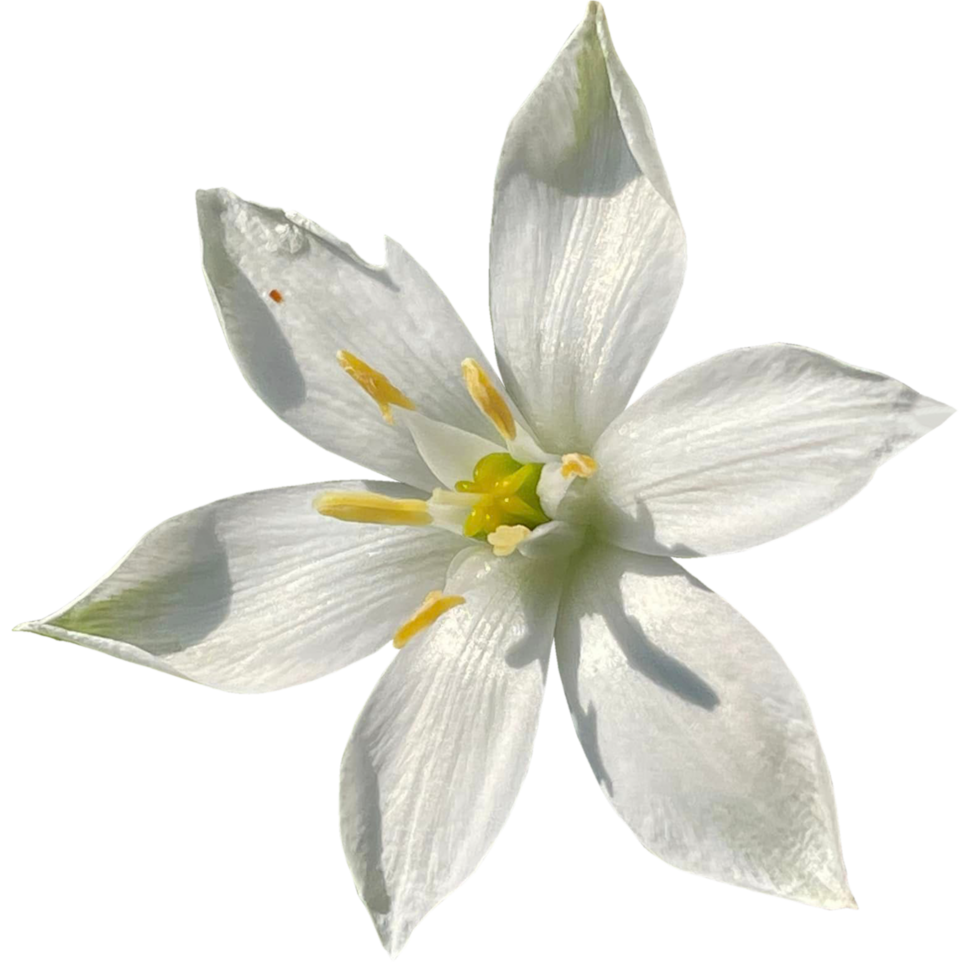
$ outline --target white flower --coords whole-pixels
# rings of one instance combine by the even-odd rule
[[[685,269],[685,237],[642,104],[614,51],[601,7],[595,4],[514,121],[506,137],[497,178],[491,241],[491,306],[501,383],[441,292],[402,248],[389,240],[384,267],[367,265],[345,244],[299,216],[250,204],[220,189],[198,194],[205,269],[230,347],[249,383],[278,415],[320,445],[399,481],[338,483],[271,490],[220,501],[169,520],[146,536],[112,574],[62,611],[23,627],[226,690],[267,691],[321,677],[394,641],[401,648],[357,721],[342,767],[342,838],[357,885],[387,948],[396,952],[422,917],[474,869],[510,810],[529,761],[552,643],[578,735],[602,789],[645,846],[672,864],[718,879],[829,908],[851,907],[827,768],[803,695],[775,651],[746,621],[672,559],[742,549],[782,535],[834,509],[866,484],[879,464],[945,419],[951,410],[889,378],[799,347],[778,344],[732,351],[690,368],[625,407],[674,307]]]

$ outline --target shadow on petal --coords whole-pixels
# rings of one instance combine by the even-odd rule
[[[612,638],[629,668],[683,701],[711,713],[721,704],[720,696],[701,676],[647,637],[639,621],[623,607],[621,579],[628,574],[649,578],[681,576],[702,591],[710,591],[673,561],[620,550],[615,575],[578,584],[573,597],[574,609],[560,618],[565,624],[561,639],[563,652],[559,665],[566,696],[578,737],[595,776],[610,797],[614,796],[613,782],[601,755],[599,744],[600,718],[594,703],[584,704],[580,696],[578,679],[584,640],[582,623],[590,619],[600,620]]]
[[[210,287],[219,309],[219,316],[244,375],[250,384],[275,412],[280,415],[303,404],[307,396],[306,383],[292,347],[279,321],[279,314],[273,314],[267,301],[239,268],[230,253],[228,237],[232,233],[226,225],[229,205],[227,191],[200,191],[197,196],[200,228],[203,241],[203,260]]]
[[[586,611],[579,610],[578,615],[569,617],[568,631],[563,638],[567,643],[564,659],[559,659],[559,668],[568,705],[573,718],[573,723],[584,752],[596,779],[611,798],[614,794],[613,782],[603,762],[599,748],[598,733],[598,720],[595,705],[591,703],[587,707],[582,704],[578,690],[578,678],[582,644],[581,620]]]
[[[697,551],[681,543],[670,546],[661,543],[657,537],[654,518],[645,501],[636,500],[636,515],[629,515],[623,511],[616,512],[617,533],[607,540],[631,554],[679,558],[691,558],[704,557],[703,553]],[[652,574],[645,567],[641,574]],[[705,587],[691,579],[698,587]]]
[[[633,181],[645,179],[635,161],[624,133],[612,92],[606,60],[593,22],[584,24],[556,65],[529,99],[515,121],[505,146],[514,148],[515,153],[505,170],[518,175],[525,174],[570,196],[595,198],[614,197],[624,192]]]
[[[632,616],[625,614],[621,616],[604,616],[608,628],[622,649],[630,666],[655,683],[689,703],[711,712],[721,703],[717,693],[692,670],[646,638],[638,621]]]
[[[150,562],[151,567],[165,569],[152,577],[140,578],[138,566],[130,570],[125,563],[119,568],[117,581],[124,581],[127,571],[133,584],[103,594],[97,589],[49,622],[54,626],[80,633],[128,643],[156,657],[165,657],[197,645],[222,624],[230,613],[232,586],[227,553],[216,532],[216,510],[206,508],[186,516],[200,525],[183,536],[189,545],[162,556],[163,560]],[[170,543],[161,539],[160,546],[169,547]],[[134,553],[132,561],[137,562],[140,556]],[[152,532],[148,543],[152,552]]]
[[[357,797],[350,809],[360,823],[360,831],[356,836],[358,843],[356,856],[348,855],[349,862],[357,861],[363,874],[363,900],[371,912],[379,929],[379,935],[384,921],[377,918],[385,916],[391,911],[391,899],[387,889],[382,858],[383,841],[382,816],[378,776],[365,743],[351,739],[342,765],[353,774],[348,783],[356,788]]]
[[[513,642],[504,654],[505,663],[512,668],[521,669],[535,662],[539,663],[542,674],[542,679],[546,678],[552,644],[542,645],[533,630],[525,629],[524,633]],[[559,579],[563,580],[568,568],[568,559],[522,558],[519,560],[531,562],[535,578],[540,577],[543,581]],[[526,624],[541,615],[539,598],[531,594],[527,588],[515,590],[514,601],[521,604],[523,614],[522,621]],[[551,614],[553,615],[561,594],[559,588]]]

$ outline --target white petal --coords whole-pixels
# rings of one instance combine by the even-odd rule
[[[623,413],[603,434],[593,452],[600,466],[593,480],[598,504],[596,520],[604,537],[622,546],[651,554],[698,555],[738,550],[779,537],[835,509],[864,487],[880,464],[946,419],[953,410],[886,376],[858,369],[811,350],[790,345],[776,344],[730,351],[688,369],[660,384]]]
[[[501,453],[506,451],[502,445],[453,426],[426,418],[418,413],[398,410],[396,414],[397,421],[406,425],[414,438],[419,453],[431,472],[448,488],[453,489],[457,481],[473,479],[474,467],[479,460],[492,453]]]
[[[466,603],[451,610],[402,650],[375,689],[356,725],[344,757],[341,781],[341,819],[344,847],[359,892],[373,918],[384,945],[395,954],[424,915],[470,874],[498,833],[510,809],[527,767],[540,707],[555,618],[559,581],[550,565],[515,556],[494,560],[484,551],[463,562],[445,588],[450,594],[465,586]]]
[[[438,287],[400,246],[388,239],[385,267],[375,267],[363,261],[351,248],[302,217],[248,203],[225,190],[198,191],[198,207],[206,273],[230,348],[250,385],[279,416],[318,444],[381,473],[428,490],[435,484],[405,427],[386,423],[375,403],[335,361],[338,350],[347,349],[383,374],[428,416],[492,437],[494,430],[471,401],[459,372],[463,358],[474,357],[491,373],[476,344]],[[282,302],[269,297],[274,289]]]
[[[518,420],[520,416],[519,412],[515,412],[516,430],[515,438],[507,441],[507,451],[516,461],[523,462],[546,463],[554,461],[557,457],[553,454],[543,450],[529,430]]]
[[[312,499],[326,489],[371,490],[398,496],[415,496],[418,491],[398,484],[354,481],[268,490],[222,500],[168,520],[146,535],[112,573],[64,610],[22,627],[229,691],[267,691],[311,680],[351,663],[384,645],[430,590],[443,587],[447,567],[456,553],[471,542],[435,529],[357,524],[327,519],[313,510]]]
[[[580,548],[585,538],[586,531],[584,527],[558,520],[553,520],[534,529],[529,536],[517,546],[518,552],[528,558],[549,560],[566,559]]]
[[[556,636],[560,672],[580,740],[596,776],[615,808],[648,849],[675,866],[724,881],[829,908],[853,907],[840,848],[830,777],[806,702],[796,682],[770,644],[721,599],[669,559],[649,557],[598,544],[584,552],[563,598]]]
[[[560,461],[545,464],[542,470],[537,487],[537,493],[545,513],[552,517],[558,517],[561,506],[565,499],[569,490],[576,481],[580,482],[575,474],[563,475],[563,465]]]
[[[607,424],[624,407],[668,321],[682,283],[685,263],[685,238],[641,101],[614,51],[601,7],[592,3],[586,20],[569,40],[553,66],[516,116],[507,134],[497,175],[491,243],[491,305],[498,358],[505,383],[546,449],[553,452],[587,451]]]

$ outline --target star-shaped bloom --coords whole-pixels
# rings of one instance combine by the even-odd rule
[[[604,793],[646,847],[666,861],[699,874],[828,908],[851,907],[828,771],[803,694],[777,653],[744,619],[673,559],[744,549],[790,532],[841,505],[867,483],[877,466],[945,419],[951,410],[890,378],[800,347],[778,344],[729,351],[683,371],[626,406],[677,301],[685,266],[685,236],[643,106],[613,48],[602,9],[594,4],[507,132],[496,181],[490,255],[491,308],[500,380],[439,289],[401,246],[389,240],[385,265],[374,267],[313,222],[214,190],[198,194],[206,274],[231,349],[250,385],[281,418],[317,443],[398,482],[353,481],[263,491],[214,503],[171,519],[150,532],[112,573],[70,606],[25,628],[229,691],[268,691],[319,678],[393,642],[400,648],[357,721],[342,764],[342,837],[355,882],[386,946],[395,952],[427,912],[470,874],[502,827],[528,766],[552,645],[578,737]]]

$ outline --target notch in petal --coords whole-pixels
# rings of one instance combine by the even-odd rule
[[[199,191],[197,197],[205,272],[229,346],[249,384],[274,412],[303,434],[327,449],[383,474],[427,490],[436,485],[404,427],[388,425],[371,398],[346,375],[336,359],[337,350],[354,351],[402,397],[392,404],[412,404],[431,418],[493,437],[494,431],[471,402],[458,379],[460,361],[481,355],[475,342],[432,279],[399,245],[388,239],[384,267],[367,263],[347,245],[298,215],[250,203],[225,190]]]

